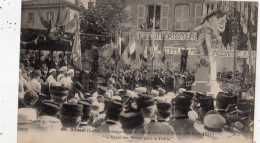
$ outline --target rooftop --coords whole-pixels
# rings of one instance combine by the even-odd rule
[[[22,8],[43,8],[58,7],[59,7],[61,2],[62,6],[61,4],[62,7],[67,6],[74,9],[79,10],[83,9],[78,5],[72,2],[65,0],[31,0],[29,1],[23,1],[22,4]]]

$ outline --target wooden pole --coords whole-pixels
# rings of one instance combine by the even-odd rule
[[[155,28],[155,24],[156,20],[155,22],[156,14],[156,0],[154,2],[154,8],[153,19],[153,23],[152,36],[153,36],[152,39],[153,37],[152,42],[152,44],[153,48],[152,46],[153,57],[154,55],[154,38]],[[154,57],[152,60],[152,72],[154,72]]]
[[[236,25],[234,26],[232,27],[236,29],[232,30],[235,35],[230,35],[232,36],[232,40],[234,43],[233,47],[234,51],[234,54],[233,65],[234,63],[233,68],[233,92],[235,91],[236,87],[236,64],[237,60],[236,62],[237,58],[236,56],[237,54],[237,49],[238,35],[237,37],[238,31],[237,33],[238,29],[238,26],[237,28],[236,24],[238,24],[238,22],[236,18],[236,7],[237,9],[236,4],[236,2],[232,3],[234,4],[234,7],[232,13],[233,11],[232,18],[234,17],[235,18],[233,24],[235,24]]]

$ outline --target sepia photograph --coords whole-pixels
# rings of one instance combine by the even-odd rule
[[[44,143],[55,142],[59,143],[112,142],[124,142],[128,143],[137,142],[169,142],[174,143],[203,142],[254,143],[254,128],[257,38],[258,10],[258,1],[224,1],[202,0],[21,0],[21,16],[18,95],[17,143]]]

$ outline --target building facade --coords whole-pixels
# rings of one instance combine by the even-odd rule
[[[135,41],[136,45],[136,50],[137,56],[135,61],[130,64],[134,67],[137,67],[143,64],[139,56],[142,51],[141,39],[145,37],[147,44],[149,41],[149,37],[154,38],[154,43],[155,49],[161,45],[164,37],[164,43],[166,54],[166,59],[164,63],[160,60],[161,54],[155,54],[155,59],[153,63],[153,69],[162,69],[166,70],[168,68],[171,70],[179,69],[180,67],[181,56],[180,55],[181,49],[188,49],[189,51],[187,66],[187,69],[191,71],[196,71],[196,65],[198,64],[199,56],[199,50],[195,46],[197,42],[198,35],[194,28],[200,25],[201,19],[205,16],[218,9],[227,10],[229,2],[223,2],[199,0],[131,0],[127,0],[126,6],[127,4],[126,10],[129,15],[129,21],[128,25],[130,30],[126,32],[130,35],[130,40],[131,42]],[[217,61],[217,71],[224,71],[222,70],[233,71],[233,50],[231,46],[227,46],[225,47],[214,47],[215,58]],[[152,35],[153,31],[153,18],[154,6],[156,2],[155,26],[154,35]],[[237,64],[243,64],[242,59],[240,63],[239,59]],[[236,67],[240,71],[243,69],[239,66]],[[152,62],[147,64],[151,66]],[[254,5],[258,5],[255,2]]]
[[[45,29],[41,22],[39,15],[39,13],[42,15],[45,20],[51,20],[52,24],[56,22],[59,9],[59,7],[61,7],[60,11],[60,15],[65,24],[67,23],[74,18],[74,15],[79,13],[80,8],[80,4],[81,4],[79,0],[30,0],[32,1],[28,1],[22,2],[22,14],[21,19],[22,17],[21,26],[23,28],[27,28],[34,29],[45,30]]]

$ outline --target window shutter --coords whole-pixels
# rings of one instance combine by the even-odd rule
[[[175,6],[175,30],[189,30],[189,26],[190,10],[190,6],[188,5],[179,5]]]
[[[168,24],[169,10],[169,5],[168,4],[166,5],[162,5],[161,12],[161,29],[164,30],[168,30]]]
[[[195,27],[199,26],[201,19],[203,11],[203,5],[201,4],[196,4],[195,7]]]
[[[145,6],[143,5],[138,5],[138,10],[137,25],[137,29],[140,30],[141,30],[141,24],[145,22]]]

